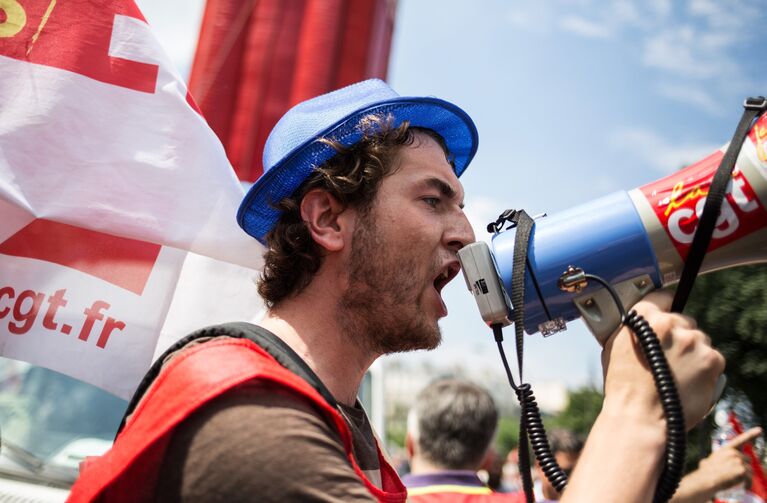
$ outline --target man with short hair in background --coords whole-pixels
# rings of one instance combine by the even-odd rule
[[[469,382],[456,379],[444,379],[432,383],[419,393],[408,417],[408,429],[406,439],[406,450],[410,459],[411,473],[403,477],[403,482],[407,486],[409,498],[416,503],[435,503],[445,501],[466,503],[495,502],[524,502],[524,496],[495,493],[480,480],[477,474],[490,449],[498,424],[498,412],[492,397],[483,389]]]

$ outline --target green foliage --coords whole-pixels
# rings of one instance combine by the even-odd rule
[[[742,412],[740,417],[748,422],[764,425],[767,418],[767,396],[763,391],[767,386],[767,266],[748,266],[734,269],[729,269],[701,276],[697,279],[684,313],[696,318],[700,328],[709,334],[715,347],[720,350],[727,360],[728,389],[724,394],[736,402],[751,401],[754,413],[745,418]],[[709,418],[691,431],[688,436],[687,469],[694,469],[698,461],[709,454],[713,427],[712,422]]]
[[[568,404],[562,412],[555,416],[543,418],[545,427],[549,430],[555,428],[564,428],[570,430],[584,438],[588,435],[589,431],[601,409],[603,397],[601,392],[592,387],[584,387],[568,392]],[[497,452],[506,453],[513,449],[518,447],[519,429],[519,417],[504,416],[500,419],[496,441]]]
[[[387,418],[386,431],[386,445],[400,449],[404,448],[406,434],[407,432],[407,422],[408,408],[401,404],[396,404],[393,411],[389,415]]]
[[[698,278],[687,306],[684,312],[698,319],[699,327],[709,334],[715,347],[720,350],[727,360],[727,370],[728,386],[737,392],[742,392],[751,401],[756,421],[764,425],[767,418],[767,396],[764,392],[767,387],[767,266],[748,266],[716,272]]]
[[[518,446],[519,430],[519,417],[504,416],[500,418],[496,438],[496,448],[499,453],[507,453]]]
[[[697,468],[700,460],[708,456],[711,452],[711,437],[715,427],[713,421],[710,417],[700,423],[688,433],[687,437],[686,460],[685,473],[690,472]]]
[[[547,428],[561,428],[568,429],[585,438],[588,434],[601,409],[603,400],[603,394],[598,390],[592,387],[583,387],[568,393],[568,404],[562,412],[547,422]]]

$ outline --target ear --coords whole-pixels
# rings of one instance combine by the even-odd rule
[[[494,446],[490,445],[488,448],[483,458],[479,468],[490,472],[497,457],[497,453],[495,450]]]
[[[410,432],[407,432],[405,439],[405,447],[408,459],[412,459],[414,457],[415,449],[415,442]]]
[[[342,217],[345,207],[331,194],[321,189],[311,189],[302,199],[300,206],[301,218],[307,225],[313,240],[328,251],[338,251],[344,248],[347,233],[346,222]]]

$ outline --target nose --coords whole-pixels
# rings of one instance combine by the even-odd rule
[[[473,229],[462,209],[460,209],[455,217],[451,219],[452,223],[449,226],[445,234],[445,240],[447,247],[456,252],[468,244],[473,243],[476,239]]]

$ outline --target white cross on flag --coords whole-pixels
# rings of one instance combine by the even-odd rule
[[[66,373],[127,399],[157,352],[190,331],[212,323],[253,318],[263,308],[252,281],[260,265],[261,247],[237,227],[234,217],[243,192],[219,142],[188,97],[186,88],[132,0],[1,0],[0,5],[0,335],[0,354]]]

